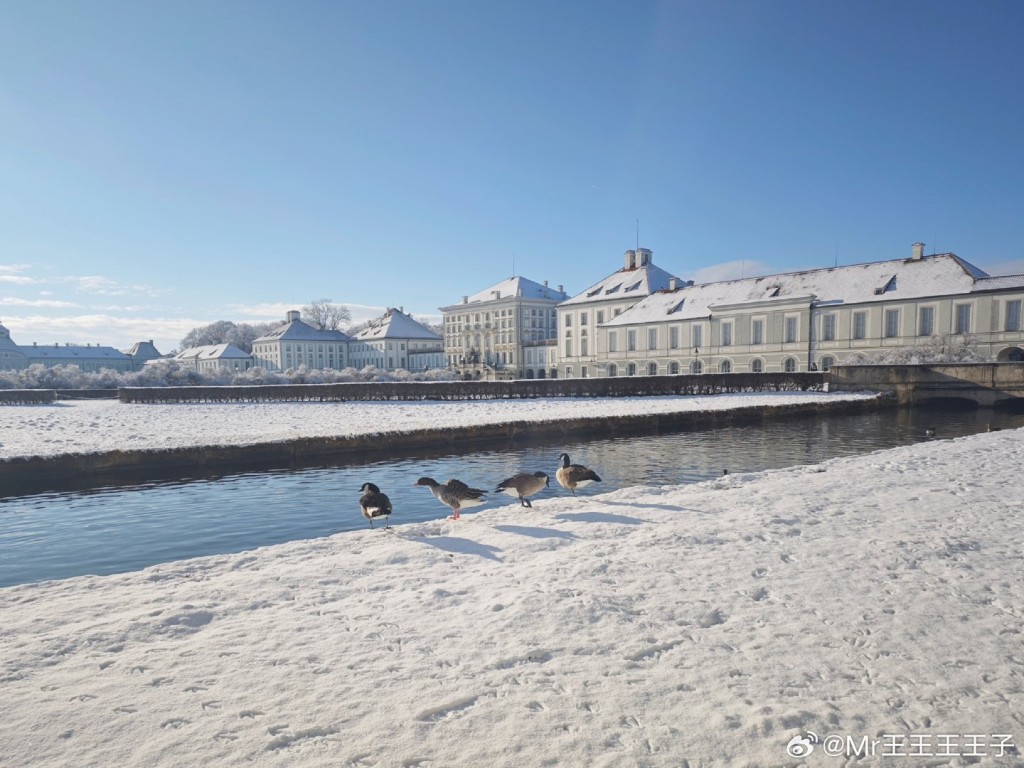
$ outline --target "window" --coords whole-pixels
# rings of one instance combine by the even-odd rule
[[[823,316],[822,321],[822,339],[826,341],[831,341],[835,340],[836,328],[836,314],[828,314]]]
[[[853,312],[853,328],[852,339],[866,339],[867,312],[863,311]]]
[[[627,331],[627,351],[636,351],[636,331],[632,329]]]
[[[616,377],[618,374],[618,369],[616,364],[613,363],[608,365],[608,377]]]
[[[730,360],[722,360],[719,365],[719,373],[732,373],[732,365]]]
[[[589,376],[589,371],[588,366],[581,366],[581,377],[584,378],[588,378]]]
[[[760,373],[764,372],[764,361],[759,358],[754,358],[750,364],[752,372],[756,373]]]
[[[761,319],[753,319],[751,327],[751,344],[756,345],[760,345],[764,343],[764,321]]]
[[[584,326],[588,324],[588,312],[581,312],[580,317],[580,326]]]
[[[792,343],[798,341],[797,328],[798,317],[786,317],[784,325],[784,343]]]
[[[608,334],[608,353],[617,352],[617,332],[611,330]]]
[[[580,343],[580,355],[584,356],[588,355],[588,340],[586,337],[582,337]]]
[[[658,332],[656,328],[652,328],[648,330],[648,350],[656,350],[658,345]]]
[[[568,337],[565,341],[565,351],[564,353],[567,358],[572,356],[572,340]]]
[[[884,336],[887,338],[896,338],[899,334],[899,309],[886,309],[884,313]]]
[[[604,310],[598,310],[596,313],[596,321],[598,325],[604,323],[605,315]]]
[[[669,373],[672,375],[678,375],[680,372],[680,365],[678,361],[672,361],[669,365]]]
[[[637,372],[637,367],[635,363],[629,363],[627,366],[627,376],[635,376]]]
[[[679,328],[674,326],[669,329],[669,347],[672,349],[679,349]]]
[[[919,321],[918,336],[931,336],[934,332],[934,307],[921,307],[919,311]]]
[[[703,346],[702,335],[703,326],[695,325],[692,328],[692,339],[693,343],[692,346],[696,349]]]
[[[567,366],[565,369],[565,378],[572,378],[573,376],[573,370],[572,366]]]
[[[703,370],[703,363],[699,360],[693,360],[690,366],[690,370],[691,374],[697,375],[702,374]]]
[[[1017,331],[1021,330],[1021,314],[1022,300],[1006,301],[1005,318],[1005,325],[1004,330],[1009,331]]]
[[[652,361],[648,363],[647,368],[647,376],[656,376],[658,371],[658,367],[657,363]]]
[[[820,367],[822,371],[828,371],[835,365],[835,361],[834,357],[830,356],[825,356],[821,358]]]
[[[969,334],[970,330],[971,304],[955,304],[955,325],[954,334]]]
[[[564,327],[572,327],[572,318],[571,314],[567,313],[564,316]]]
[[[723,322],[721,328],[722,333],[721,346],[731,346],[733,342],[733,323],[731,322]]]
[[[787,357],[784,361],[783,368],[785,372],[793,373],[797,371],[797,363],[796,359],[791,357]]]

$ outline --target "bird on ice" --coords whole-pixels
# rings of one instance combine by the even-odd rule
[[[369,521],[371,528],[375,528],[373,519],[383,517],[385,521],[385,528],[389,528],[389,519],[392,512],[392,505],[388,496],[380,491],[379,487],[372,483],[364,483],[361,489],[360,506],[363,516]]]
[[[453,513],[449,519],[459,520],[461,507],[468,507],[480,505],[486,502],[485,491],[470,487],[458,479],[450,479],[443,485],[428,477],[420,477],[414,485],[428,487],[435,498],[452,509]]]
[[[531,473],[525,472],[519,473],[499,483],[494,492],[504,493],[519,500],[522,506],[532,507],[528,497],[534,495],[549,486],[549,476],[542,472],[538,471]]]
[[[601,482],[601,478],[592,470],[584,466],[570,463],[570,458],[567,453],[562,453],[560,457],[561,465],[556,472],[556,478],[560,485],[569,490],[574,494],[577,487],[582,488],[594,482]]]

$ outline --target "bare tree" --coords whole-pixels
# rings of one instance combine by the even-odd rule
[[[267,333],[278,325],[273,323],[251,324],[246,323],[236,324],[232,321],[222,320],[190,331],[181,342],[181,350],[192,347],[230,343],[247,353],[251,353],[253,340]]]
[[[338,330],[342,324],[351,322],[351,313],[348,307],[344,305],[333,303],[330,298],[321,298],[312,301],[302,308],[303,319],[313,326],[323,330]]]

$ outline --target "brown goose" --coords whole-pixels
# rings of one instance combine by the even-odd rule
[[[360,506],[363,516],[369,521],[371,528],[375,527],[373,523],[374,518],[385,518],[385,528],[389,528],[389,519],[392,512],[392,505],[388,496],[380,491],[379,487],[372,483],[365,483],[361,488]]]
[[[524,507],[533,507],[528,498],[549,486],[549,476],[541,471],[531,473],[520,473],[503,481],[496,487],[495,492],[502,493],[518,498]]]
[[[486,502],[485,491],[479,489],[471,488],[463,482],[456,479],[450,479],[443,486],[430,477],[421,477],[416,481],[415,486],[427,486],[435,497],[444,504],[453,510],[453,514],[450,519],[459,520],[461,507],[477,506]]]
[[[569,490],[575,495],[575,489],[585,487],[594,482],[601,482],[601,478],[592,470],[582,465],[571,464],[568,454],[562,453],[560,457],[561,465],[556,472],[556,478],[560,485]]]

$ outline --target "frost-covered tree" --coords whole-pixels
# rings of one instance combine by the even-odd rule
[[[906,365],[956,363],[989,362],[979,350],[976,339],[969,335],[961,335],[944,334],[930,337],[919,345],[894,347],[891,349],[873,353],[856,352],[847,357],[843,362],[849,365]]]
[[[335,303],[329,298],[320,298],[312,301],[302,308],[302,318],[308,324],[321,330],[338,330],[343,324],[351,322],[351,312],[347,306]]]
[[[232,321],[222,320],[192,330],[183,338],[180,345],[182,350],[192,347],[230,343],[246,352],[251,352],[253,340],[264,335],[278,325],[273,323],[250,324],[246,323],[237,324]]]

